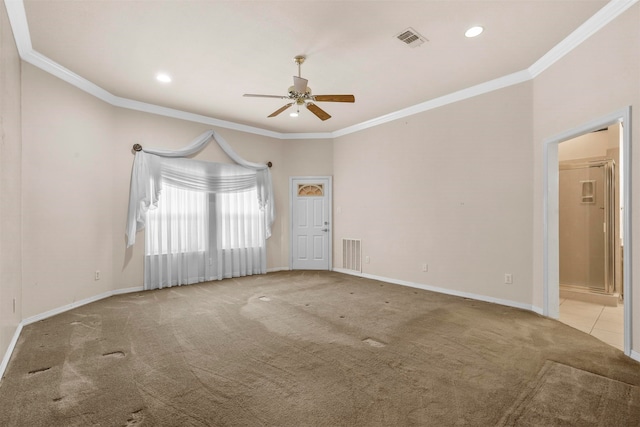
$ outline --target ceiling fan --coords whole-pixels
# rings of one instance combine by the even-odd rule
[[[298,65],[298,76],[293,76],[294,85],[288,88],[288,95],[283,96],[277,95],[244,94],[245,97],[253,97],[270,98],[287,99],[292,101],[270,114],[268,117],[275,117],[295,104],[298,112],[290,114],[295,118],[299,112],[300,106],[304,106],[310,111],[323,121],[332,117],[313,102],[355,102],[355,95],[313,95],[311,89],[307,84],[308,80],[301,77],[301,66],[307,58],[301,54],[293,58],[294,62]]]

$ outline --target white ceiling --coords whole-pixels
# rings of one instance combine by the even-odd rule
[[[333,132],[482,83],[528,69],[609,2],[604,0],[392,1],[178,1],[114,1],[24,0],[24,7],[33,49],[116,96],[281,133],[314,133]],[[285,100],[242,97],[244,93],[284,95],[298,69],[292,59],[298,53],[308,57],[301,71],[315,94],[355,94],[356,103],[319,103],[333,118],[323,122],[305,109],[297,119],[285,113],[271,119],[266,116],[285,104]],[[409,26],[428,38],[428,42],[416,48],[408,47],[394,37]],[[485,26],[485,33],[474,39],[464,38],[465,30],[474,25]],[[153,78],[161,70],[173,76],[172,84],[160,84]]]

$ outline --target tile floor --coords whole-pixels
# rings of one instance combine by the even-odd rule
[[[610,307],[592,303],[574,300],[565,298],[560,298],[560,321],[579,330],[585,332],[618,349],[623,350],[624,346],[623,329],[624,329],[623,312],[623,306],[621,302],[617,307]]]

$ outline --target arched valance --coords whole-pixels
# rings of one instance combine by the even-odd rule
[[[127,237],[127,248],[135,243],[136,232],[145,227],[147,211],[153,206],[157,206],[160,193],[163,185],[190,190],[212,193],[238,192],[256,188],[260,209],[264,210],[266,238],[270,237],[275,214],[272,183],[270,171],[266,164],[252,163],[241,158],[220,135],[213,130],[208,130],[182,149],[174,150],[152,149],[146,148],[136,152],[132,172],[126,233]],[[207,162],[184,158],[202,150],[213,138],[223,150],[236,164],[228,164]]]

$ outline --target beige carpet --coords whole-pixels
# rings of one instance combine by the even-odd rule
[[[557,322],[526,311],[328,272],[285,272],[119,296],[99,301],[25,327],[0,386],[0,426],[369,426],[620,425],[640,425],[637,398],[640,381],[640,365],[597,339]]]
[[[555,362],[547,361],[535,380],[531,382],[499,425],[504,426],[534,426],[549,425],[548,413],[554,413],[553,426],[569,426],[573,425],[626,426],[631,421],[640,422],[640,388]]]

